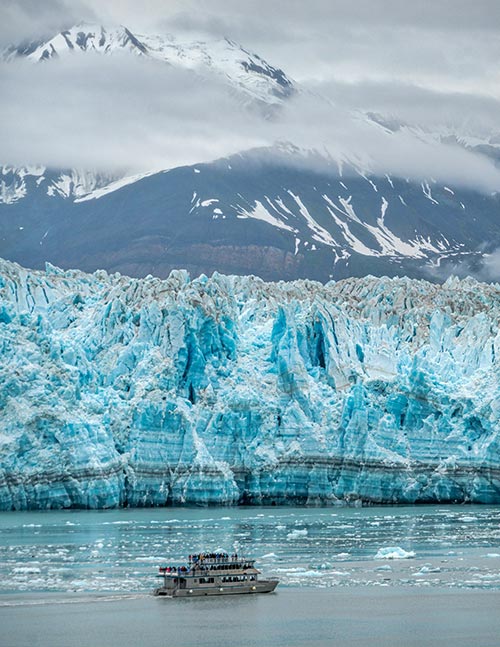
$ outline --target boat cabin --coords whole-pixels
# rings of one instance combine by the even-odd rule
[[[241,557],[236,554],[230,555],[226,553],[204,553],[190,556],[187,565],[163,566],[159,568],[159,577],[163,578],[163,586],[154,591],[158,595],[174,596],[183,595],[209,595],[231,593],[237,593],[266,592],[264,584],[272,581],[257,580],[260,573],[255,567],[255,560]],[[278,582],[273,580],[274,584],[273,590]]]

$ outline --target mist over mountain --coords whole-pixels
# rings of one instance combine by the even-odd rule
[[[408,58],[406,70],[374,60],[361,69],[354,53],[349,64],[344,54],[333,60],[326,54],[329,42],[317,16],[304,24],[304,14],[294,5],[286,19],[303,52],[306,25],[324,41],[311,47],[309,69],[297,63],[297,57],[285,56],[284,24],[277,27],[283,38],[280,50],[251,20],[246,34],[233,18],[243,9],[238,5],[218,22],[173,4],[166,16],[155,2],[148,4],[149,24],[126,2],[121,9],[133,26],[118,23],[117,4],[110,3],[106,11],[91,2],[79,3],[81,21],[74,19],[74,7],[61,2],[45,9],[37,37],[22,18],[23,2],[9,17],[21,41],[7,46],[6,34],[0,69],[4,91],[0,107],[1,169],[0,182],[0,256],[37,268],[46,262],[92,271],[99,268],[142,276],[150,273],[166,277],[172,268],[185,267],[195,274],[222,271],[239,274],[254,273],[268,279],[314,278],[322,281],[353,275],[405,275],[442,280],[452,273],[492,280],[497,278],[499,160],[498,95],[490,90],[490,65],[479,66],[494,50],[486,24],[473,27],[486,33],[475,55],[484,83],[480,93],[474,85],[474,75],[463,74],[460,87],[453,64],[446,66],[437,55],[437,36],[446,33],[451,52],[464,25],[450,25],[438,11],[433,29],[397,11],[374,31],[391,27],[397,40],[406,32],[411,52],[416,29],[428,36],[418,61]],[[364,15],[343,16],[339,25],[354,38],[354,23],[364,35],[366,51],[374,49],[375,38],[364,31],[371,9]],[[276,64],[227,33],[231,29],[277,56]],[[427,59],[433,51],[436,56],[434,70]],[[58,31],[59,24],[72,20],[76,22]],[[326,6],[317,2],[319,17]],[[442,83],[436,81],[440,64]]]

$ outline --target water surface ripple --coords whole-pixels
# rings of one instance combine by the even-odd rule
[[[156,585],[157,565],[180,562],[191,552],[222,549],[252,556],[266,575],[280,577],[281,586],[297,587],[378,586],[448,587],[500,589],[500,507],[466,506],[427,506],[423,507],[319,508],[272,507],[268,508],[167,508],[100,511],[64,511],[4,513],[0,514],[0,594],[38,592],[147,593]],[[405,559],[381,559],[386,548],[398,548]]]

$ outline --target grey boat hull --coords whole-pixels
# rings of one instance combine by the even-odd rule
[[[263,593],[269,593],[275,590],[279,580],[259,580],[251,583],[239,585],[223,584],[219,586],[201,586],[190,588],[176,588],[176,589],[161,587],[155,589],[154,596],[173,597],[200,597],[220,595],[250,594]]]

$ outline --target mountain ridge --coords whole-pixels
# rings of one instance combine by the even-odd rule
[[[194,275],[216,271],[238,274],[256,274],[270,280],[310,277],[321,281],[366,273],[409,276],[441,280],[451,273],[474,273],[481,278],[496,278],[484,270],[489,257],[500,247],[499,196],[429,179],[418,181],[370,172],[360,164],[337,160],[284,143],[273,148],[246,151],[210,162],[135,174],[94,172],[89,170],[3,167],[0,172],[0,255],[33,267],[42,267],[46,260],[66,268],[77,267],[90,271],[100,268],[142,276],[153,273],[165,278],[173,267],[185,267]],[[227,88],[272,109],[282,106],[303,90],[277,68],[228,39],[213,41],[181,41],[171,36],[141,36],[123,27],[109,29],[99,26],[80,25],[30,46],[11,48],[5,60],[21,58],[48,66],[57,56],[71,56],[93,51],[103,55],[122,50],[198,73],[214,70],[227,81]],[[401,130],[418,139],[434,141],[436,136],[373,114],[360,114],[357,118],[389,133]],[[463,140],[465,146],[478,142]],[[488,151],[494,158],[496,147]]]
[[[152,274],[165,278],[174,267],[185,267],[194,275],[216,271],[238,274],[256,274],[268,280],[311,278],[321,281],[366,273],[394,276],[404,274],[421,278],[444,279],[461,261],[470,263],[471,269],[495,249],[495,241],[500,240],[500,224],[497,217],[499,198],[432,183],[413,184],[397,178],[366,176],[345,168],[341,176],[335,163],[324,173],[300,167],[288,167],[259,151],[255,156],[241,154],[209,163],[181,167],[145,176],[108,192],[98,190],[72,202],[60,194],[46,195],[42,184],[28,190],[26,198],[9,205],[0,205],[0,253],[27,266],[42,268],[46,260],[65,268],[78,267],[90,272],[100,268],[138,276]],[[483,244],[489,236],[490,246]]]
[[[4,51],[3,57],[6,62],[21,58],[34,62],[46,61],[70,54],[89,52],[107,55],[122,51],[183,68],[195,70],[213,70],[239,91],[248,94],[251,98],[269,104],[279,103],[294,93],[294,85],[281,69],[273,67],[260,57],[227,38],[209,41],[195,40],[180,40],[169,34],[163,35],[136,35],[125,26],[107,28],[101,25],[93,25],[84,23],[62,31],[47,40],[34,42],[20,46],[12,46]]]

